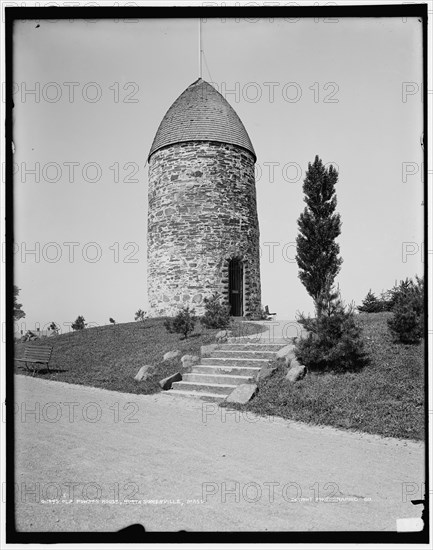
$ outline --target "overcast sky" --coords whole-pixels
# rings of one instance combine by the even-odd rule
[[[203,22],[204,79],[213,83],[232,105],[246,127],[257,154],[257,187],[261,250],[262,301],[283,318],[294,319],[297,311],[312,312],[312,301],[299,280],[295,258],[296,223],[303,206],[302,182],[309,162],[318,154],[325,163],[335,163],[340,174],[337,186],[338,208],[342,218],[341,251],[343,266],[337,279],[344,300],[359,303],[371,287],[377,294],[401,279],[422,273],[423,210],[422,155],[420,140],[423,129],[421,88],[422,72],[422,27],[418,19],[365,19],[327,21],[310,19],[259,21],[209,19]],[[89,323],[107,324],[110,316],[119,322],[132,321],[137,308],[146,309],[147,155],[161,119],[174,100],[198,77],[198,20],[162,20],[16,22],[14,40],[15,248],[15,279],[26,316],[26,329],[54,321],[63,326],[82,314]]]

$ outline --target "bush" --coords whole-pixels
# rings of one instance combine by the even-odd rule
[[[86,324],[83,316],[78,316],[74,323],[71,326],[71,327],[74,331],[78,330],[82,330],[85,329]]]
[[[228,327],[230,323],[230,310],[229,306],[222,304],[218,293],[214,293],[210,298],[204,298],[205,308],[205,312],[201,319],[201,323],[207,328],[218,328],[223,329]]]
[[[335,371],[339,372],[360,370],[366,363],[363,342],[361,338],[361,330],[356,323],[353,306],[345,307],[338,294],[328,295],[328,301],[321,303],[321,315],[316,318],[307,317],[300,315],[297,320],[309,333],[307,337],[302,337],[296,342],[295,352],[297,359],[310,370],[321,371]]]
[[[177,315],[172,319],[168,319],[164,321],[164,326],[169,333],[178,333],[183,334],[186,339],[190,333],[192,333],[195,327],[196,318],[194,309],[189,310],[189,306],[188,306],[181,309]]]
[[[269,318],[269,314],[261,306],[257,306],[257,307],[248,313],[247,313],[245,317],[249,320],[256,321],[264,320],[268,320]]]
[[[424,335],[424,282],[422,278],[416,277],[416,282],[407,279],[401,282],[399,287],[395,292],[396,298],[393,310],[394,316],[388,320],[388,326],[397,341],[407,344],[413,344],[418,343]]]
[[[144,321],[146,317],[146,312],[144,311],[140,308],[140,310],[139,308],[135,314],[134,320],[137,321]]]

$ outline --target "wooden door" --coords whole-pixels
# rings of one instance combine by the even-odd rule
[[[243,316],[243,266],[241,260],[234,259],[229,261],[229,292],[230,314],[233,316]]]

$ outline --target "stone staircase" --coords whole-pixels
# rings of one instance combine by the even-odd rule
[[[269,341],[264,339],[260,340],[242,337],[228,339],[228,343],[221,344],[207,357],[203,357],[200,363],[192,367],[190,372],[182,375],[182,381],[174,382],[171,389],[163,394],[190,397],[195,397],[209,401],[222,401],[234,390],[237,385],[256,382],[256,378],[262,367],[274,359],[278,350],[287,345],[288,340],[276,339]]]

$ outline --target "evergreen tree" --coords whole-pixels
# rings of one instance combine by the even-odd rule
[[[392,291],[390,290],[386,290],[381,293],[379,300],[381,304],[382,307],[381,311],[383,311],[387,312],[392,311],[393,308],[395,303],[395,297]]]
[[[176,316],[172,319],[166,319],[164,322],[164,326],[169,333],[178,333],[183,334],[185,339],[187,339],[188,335],[194,331],[196,321],[195,310],[193,309],[189,309],[189,305],[180,310]]]
[[[388,326],[398,341],[407,344],[414,344],[419,342],[424,336],[424,279],[417,276],[415,282],[408,279],[401,281],[400,285],[395,293],[396,299],[393,309],[393,317],[388,320]]]
[[[343,302],[338,291],[331,289],[327,297],[322,300],[320,306],[322,314],[315,318],[306,317],[302,314],[298,316],[298,322],[307,330],[307,336],[303,336],[296,342],[295,353],[298,360],[310,370],[320,372],[333,371],[342,372],[359,370],[367,364],[367,357],[365,353],[360,327],[357,325],[353,306],[346,307]]]
[[[361,306],[358,306],[357,309],[361,312],[371,313],[376,312],[381,312],[384,308],[382,301],[377,298],[371,289],[370,289],[363,301]]]
[[[335,185],[338,179],[338,173],[332,165],[327,169],[317,155],[313,164],[309,163],[303,185],[305,207],[298,220],[297,253],[296,258],[299,269],[299,277],[314,301],[318,317],[321,313],[320,304],[331,291],[334,280],[340,269],[343,260],[339,257],[339,246],[334,240],[340,235],[341,229],[340,215],[335,212],[337,201],[335,190]]]
[[[13,288],[14,298],[14,308],[13,310],[14,320],[18,320],[25,317],[26,315],[24,311],[22,309],[22,304],[17,303],[17,300],[20,290],[15,284]]]
[[[86,325],[85,320],[83,316],[78,316],[74,323],[71,326],[71,327],[74,331],[78,330],[82,330],[84,329]]]
[[[223,304],[219,294],[215,292],[210,298],[204,298],[205,308],[205,312],[201,319],[201,324],[207,328],[219,328],[223,329],[228,327],[230,323],[230,309],[228,305]]]

